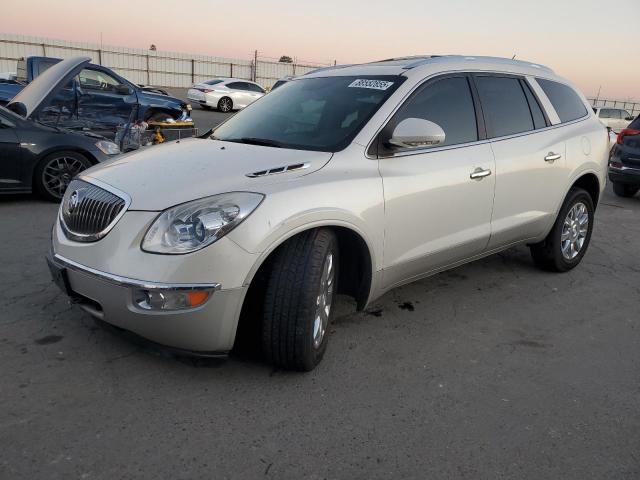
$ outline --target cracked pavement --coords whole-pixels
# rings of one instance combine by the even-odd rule
[[[364,312],[354,314],[351,302],[341,298],[325,360],[310,374],[278,372],[257,361],[237,355],[225,362],[190,361],[152,352],[96,326],[89,316],[69,303],[50,281],[44,257],[57,207],[28,196],[0,197],[0,216],[3,220],[0,292],[0,479],[229,478],[346,478],[351,479],[430,478],[494,479],[498,478],[627,479],[640,478],[640,198],[615,198],[609,186],[598,210],[591,247],[580,267],[564,275],[536,271],[525,248],[516,248],[390,292]]]

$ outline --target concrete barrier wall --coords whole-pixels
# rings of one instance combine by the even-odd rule
[[[160,86],[185,88],[197,82],[219,76],[232,77],[253,80],[267,88],[272,86],[277,79],[291,75],[300,75],[319,67],[326,66],[322,64],[289,64],[272,61],[232,58],[219,57],[164,51],[155,51],[82,42],[76,42],[29,36],[0,33],[0,72],[16,72],[16,61],[23,57],[36,55],[60,58],[67,58],[75,56],[91,56],[92,62],[111,68],[133,83]]]

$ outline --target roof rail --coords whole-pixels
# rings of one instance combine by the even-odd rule
[[[429,63],[433,61],[452,59],[465,60],[473,60],[486,61],[508,65],[516,65],[538,69],[552,73],[555,73],[552,69],[546,66],[527,61],[504,58],[500,57],[482,56],[447,55],[434,55],[429,57],[418,60],[403,67],[406,70],[415,68]]]

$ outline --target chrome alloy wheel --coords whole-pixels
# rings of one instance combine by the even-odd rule
[[[219,103],[219,107],[220,111],[225,112],[225,113],[231,111],[232,107],[232,103],[230,99],[225,97],[221,99]]]
[[[333,254],[329,253],[325,259],[319,290],[316,303],[316,310],[314,319],[313,338],[314,348],[319,348],[324,338],[328,325],[333,296],[335,271],[333,263]]]
[[[579,201],[571,208],[566,217],[562,228],[561,239],[561,248],[563,256],[566,260],[572,260],[576,258],[581,251],[585,243],[589,227],[589,213],[585,204]]]
[[[87,167],[78,159],[64,156],[53,158],[46,164],[42,172],[42,184],[49,194],[57,198],[62,198],[68,185],[75,176]]]

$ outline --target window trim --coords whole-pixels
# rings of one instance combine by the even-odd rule
[[[561,123],[553,105],[537,82],[536,78],[549,79],[542,77],[536,77],[529,74],[513,74],[508,72],[476,70],[461,70],[455,71],[440,72],[428,77],[424,78],[414,85],[400,100],[387,117],[375,131],[365,148],[365,158],[372,160],[380,160],[450,150],[496,142],[541,133],[586,121],[590,117],[589,110],[584,117],[567,122]],[[483,74],[512,75],[522,77],[528,84],[546,116],[548,116],[550,125],[540,129],[502,137],[486,138],[473,142],[437,147],[430,147],[397,153],[391,156],[379,156],[377,146],[380,134],[407,99],[411,97],[419,88],[427,82],[436,78],[451,75],[471,75],[476,74]],[[552,115],[558,117],[558,123],[553,123]],[[572,88],[568,84],[555,80],[552,80]],[[472,90],[473,95],[478,93]]]
[[[525,92],[525,96],[529,105],[530,110],[532,117],[534,121],[534,130],[540,130],[549,126],[552,124],[545,109],[542,104],[538,96],[531,86],[527,81],[526,78],[521,78],[520,81],[522,87]],[[537,104],[539,108],[543,115],[543,119],[545,123],[545,126],[540,128],[535,128],[535,119],[533,115],[533,111],[527,91],[532,95],[533,99]]]
[[[564,82],[557,79],[551,79],[540,76],[532,77],[532,78],[536,85],[547,100],[549,106],[558,119],[558,124],[554,124],[553,126],[565,125],[584,120],[595,114],[592,114],[592,107],[587,101],[586,103],[579,92],[572,86]],[[585,109],[585,114],[581,117],[565,122],[560,119],[559,115],[555,109],[555,107],[541,85],[537,80],[542,80],[559,84],[572,90],[578,97]],[[536,89],[534,87],[534,94]]]
[[[480,72],[471,74],[474,85],[476,83],[476,79],[480,77],[507,78],[516,80],[522,91],[531,119],[532,129],[507,135],[491,136],[493,134],[492,127],[487,127],[487,139],[492,140],[500,138],[520,135],[530,133],[534,133],[543,129],[535,129],[535,121],[531,109],[522,81],[526,81],[525,76],[511,73],[491,73]],[[545,116],[545,122],[546,120],[546,113],[539,101],[539,105]],[[478,94],[478,100],[481,102]]]
[[[478,97],[474,82],[471,80],[469,72],[461,71],[459,72],[449,72],[430,77],[425,79],[414,87],[398,104],[373,137],[366,150],[368,158],[374,158],[383,159],[425,153],[438,150],[437,151],[475,144],[487,139],[484,117]],[[395,152],[390,154],[384,154],[382,151],[382,135],[403,107],[417,95],[434,83],[450,78],[465,78],[472,98],[476,122],[476,130],[478,139],[474,141],[452,145],[447,145],[439,147],[429,147]]]

